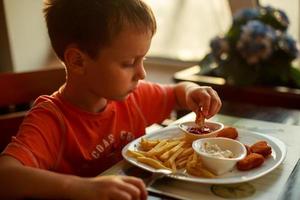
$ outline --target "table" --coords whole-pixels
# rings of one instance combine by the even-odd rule
[[[256,115],[252,114],[250,117],[255,118],[256,116],[259,120],[219,114],[215,116],[210,120],[223,122],[224,124],[233,126],[237,128],[250,130],[270,135],[283,141],[287,147],[287,156],[284,162],[277,168],[268,174],[260,178],[247,183],[256,190],[254,194],[242,199],[246,200],[259,199],[276,199],[281,200],[300,199],[300,192],[294,185],[300,182],[297,178],[300,174],[295,166],[299,166],[298,161],[300,157],[300,137],[297,136],[300,134],[300,126],[288,124],[290,122],[283,117],[272,118],[271,116],[267,117],[267,112],[264,117],[270,121],[262,121],[263,116],[258,111]],[[188,183],[171,179],[166,178],[156,181],[149,190],[157,193],[161,193],[175,197],[178,199],[196,199],[219,200],[224,199],[213,194],[211,190],[212,185]],[[128,172],[132,173],[143,178],[146,176],[147,172],[141,171],[136,167],[134,167],[122,160],[121,162],[101,174],[128,174]],[[176,123],[195,119],[195,113],[189,113],[175,122]],[[150,193],[149,199],[174,199],[169,197],[157,195],[152,195],[155,193]],[[288,113],[280,113],[284,116]],[[247,113],[247,108],[243,110]],[[292,116],[293,112],[291,112],[289,116]],[[252,113],[256,113],[254,109]]]

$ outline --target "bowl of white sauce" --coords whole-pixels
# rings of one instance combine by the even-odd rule
[[[207,169],[213,173],[217,175],[221,175],[231,170],[235,167],[236,163],[246,157],[247,151],[245,145],[238,141],[232,139],[220,137],[216,137],[214,138],[204,138],[196,140],[193,142],[192,146],[195,152],[200,156],[201,160]]]

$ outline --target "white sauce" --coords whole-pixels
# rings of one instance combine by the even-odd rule
[[[202,146],[201,147],[201,151],[205,152],[206,153],[211,155],[212,156],[220,158],[233,158],[234,156],[234,154],[229,150],[223,150],[216,144],[212,144],[208,142],[204,142]]]

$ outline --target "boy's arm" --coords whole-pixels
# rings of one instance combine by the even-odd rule
[[[141,180],[134,177],[108,176],[89,178],[83,178],[71,175],[66,175],[40,169],[23,166],[19,161],[10,156],[5,156],[0,156],[0,199],[17,199],[28,198],[67,199],[72,199],[83,200],[87,199],[91,200],[102,199],[147,199],[147,194],[146,189],[144,184]]]
[[[197,84],[190,82],[182,82],[175,85],[174,86],[174,90],[176,101],[176,109],[182,109],[191,110],[196,112],[200,106],[202,109],[203,113],[206,118],[209,118],[216,114],[220,109],[222,104],[217,92],[210,87],[204,86],[200,86]]]
[[[0,199],[20,199],[25,197],[50,198],[66,198],[67,200],[68,193],[67,191],[71,181],[75,178],[74,177],[51,172],[49,171],[33,168],[24,166],[17,160],[10,156],[0,156],[0,163]]]

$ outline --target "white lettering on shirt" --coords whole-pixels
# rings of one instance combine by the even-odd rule
[[[100,144],[99,143],[96,147],[96,148],[101,154],[104,150],[104,147]]]
[[[110,148],[115,141],[115,138],[113,134],[109,134],[107,137],[102,139],[100,143],[96,145],[95,149],[91,152],[91,156],[95,159],[96,159],[100,158],[105,151],[106,149]],[[120,146],[121,144],[120,148],[121,148],[127,144],[127,143],[131,141],[135,138],[133,134],[131,132],[125,131],[120,131],[120,135],[119,133],[121,143]],[[110,152],[109,152],[107,153],[112,153]]]
[[[115,140],[113,135],[111,134],[110,134],[106,137],[108,138],[103,138],[101,142],[97,146],[96,144],[95,151],[94,149],[91,153],[91,156],[95,159],[97,159],[102,156],[100,155],[104,153],[103,152],[108,148],[111,147]]]
[[[107,140],[103,139],[103,143],[105,148],[109,147],[110,145],[110,144]]]

